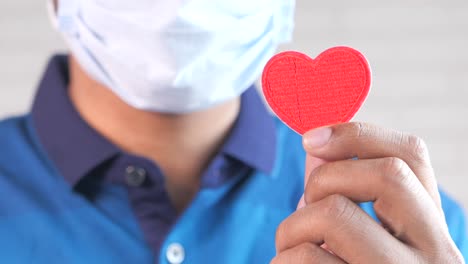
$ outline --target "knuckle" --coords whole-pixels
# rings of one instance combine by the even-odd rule
[[[426,143],[422,138],[412,135],[408,135],[407,138],[407,143],[410,149],[410,154],[413,159],[419,162],[424,162],[428,161],[429,157],[429,153],[428,148]]]
[[[354,122],[350,123],[351,126],[351,131],[352,129],[353,133],[357,138],[362,137],[368,134],[368,125],[362,122]]]
[[[343,196],[338,194],[334,194],[327,197],[322,204],[321,208],[320,208],[322,213],[328,217],[333,218],[339,220],[343,218],[347,218],[352,212],[349,210],[353,207],[349,204],[351,203],[349,199]]]
[[[409,181],[410,175],[410,169],[408,165],[402,160],[396,157],[391,157],[387,158],[384,158],[382,162],[382,167],[383,172],[382,176],[385,183],[387,185],[400,187],[405,185]]]
[[[342,233],[342,229],[352,224],[356,218],[357,212],[357,206],[347,198],[341,195],[335,194],[327,197],[324,203],[323,208],[321,213],[323,213],[326,221],[329,223],[329,227],[326,232],[324,236],[334,236],[338,235]]]

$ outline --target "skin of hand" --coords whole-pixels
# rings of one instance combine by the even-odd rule
[[[303,138],[303,144],[307,154],[305,183],[305,191],[297,210],[279,225],[276,235],[276,245],[277,255],[270,264],[361,263],[465,263],[463,257],[450,237],[443,213],[435,177],[424,141],[417,137],[363,123],[346,123],[333,126],[320,128],[307,132]],[[374,201],[374,210],[381,223],[376,222],[355,203]]]

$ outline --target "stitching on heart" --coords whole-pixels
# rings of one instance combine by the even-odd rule
[[[269,104],[273,106],[272,109],[283,122],[285,121],[281,118],[284,116],[288,116],[287,113],[282,110],[282,108],[277,105],[275,101],[270,101],[271,95],[271,90],[270,83],[266,81],[270,73],[269,69],[279,60],[285,58],[286,56],[283,57],[281,52],[275,56],[269,61],[264,70],[265,74],[262,82],[263,85],[267,84],[267,89],[262,89],[269,95],[266,98]],[[307,60],[315,64],[314,60],[304,54],[297,52],[291,51],[286,53],[288,57],[290,57]],[[293,130],[300,134],[303,134],[302,130],[302,124],[296,124],[295,120],[291,119],[291,124],[285,122],[285,124]],[[296,99],[298,102],[299,98],[296,91]],[[297,90],[297,85],[295,85],[295,86]]]
[[[303,126],[303,123],[301,115],[302,115],[301,110],[299,96],[297,89],[297,66],[296,61],[293,61],[294,67],[294,76],[295,86],[294,84],[295,89],[296,99],[296,103],[298,106],[298,112],[299,126]]]

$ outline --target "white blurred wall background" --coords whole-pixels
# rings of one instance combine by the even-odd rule
[[[345,1],[322,1],[298,0],[295,37],[294,43],[283,48],[299,50],[314,56],[326,48],[337,45],[348,45],[359,49],[368,57],[373,69],[373,89],[364,107],[355,119],[417,134],[426,140],[430,149],[434,167],[440,184],[468,208],[468,1],[454,0],[373,1],[367,0]],[[39,79],[49,56],[53,53],[64,49],[64,44],[49,24],[44,1],[2,0],[0,4],[0,118],[28,111]]]

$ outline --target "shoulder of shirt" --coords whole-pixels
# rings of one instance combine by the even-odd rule
[[[27,133],[27,126],[26,124],[28,116],[19,116],[17,117],[12,117],[0,120],[0,144],[2,147],[2,151],[0,152],[0,156],[9,156],[7,152],[18,150],[21,145],[18,145]]]
[[[50,164],[47,163],[44,153],[40,147],[32,128],[30,115],[21,116],[8,118],[0,121],[0,181],[13,181],[20,180],[27,177],[28,181],[34,182],[34,179],[32,171],[42,171],[51,169]]]
[[[19,162],[16,158],[20,157],[23,149],[27,148],[26,144],[27,140],[26,116],[21,116],[17,117],[11,117],[0,121],[0,144],[1,148],[0,153],[0,176],[10,167],[12,162],[15,161]],[[23,164],[22,163],[16,165]]]

